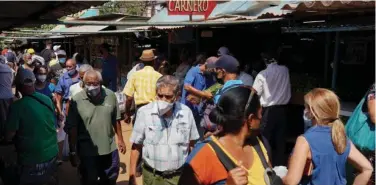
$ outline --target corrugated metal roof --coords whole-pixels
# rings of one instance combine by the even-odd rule
[[[281,4],[277,6],[272,6],[264,9],[255,16],[258,18],[268,18],[277,17],[281,17],[288,14],[294,12],[290,10],[285,10],[281,9],[283,8],[285,4]]]
[[[329,11],[345,10],[356,9],[374,9],[375,7],[375,1],[366,0],[360,1],[348,1],[344,0],[342,1],[301,1],[297,3],[291,3],[285,4],[282,8],[283,10],[304,11],[324,11],[322,10]]]
[[[155,29],[166,30],[175,29],[184,28],[184,26],[140,26],[136,27],[126,28],[129,30],[146,30]]]

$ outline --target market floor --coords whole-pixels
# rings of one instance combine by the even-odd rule
[[[131,146],[129,142],[129,138],[131,134],[132,129],[131,125],[125,124],[123,122],[123,128],[122,126],[124,141],[127,146],[127,151],[125,155],[120,154],[120,172],[119,177],[117,183],[117,185],[128,185],[129,172],[129,168],[130,152]],[[62,166],[60,166],[59,171],[59,184],[62,185],[80,185],[79,180],[79,178],[77,168],[73,168],[70,164],[69,162],[64,162]],[[141,177],[137,179],[137,183],[138,185],[142,185],[142,177]]]

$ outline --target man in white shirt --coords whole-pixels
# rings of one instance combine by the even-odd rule
[[[92,66],[88,64],[84,64],[80,66],[79,70],[80,82],[77,83],[71,86],[70,85],[69,92],[69,99],[70,99],[79,92],[83,90],[82,85],[82,80],[86,72],[90,70],[93,70]]]
[[[263,70],[257,75],[252,88],[257,91],[257,93],[260,97],[260,102],[263,108],[263,115],[261,125],[262,134],[268,139],[273,150],[272,155],[273,166],[284,165],[285,141],[285,134],[287,118],[287,104],[289,103],[291,96],[291,89],[289,71],[286,66],[279,65],[273,53],[269,52],[270,53],[262,53],[261,56],[267,66],[265,70]]]

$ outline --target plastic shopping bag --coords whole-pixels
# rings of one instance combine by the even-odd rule
[[[70,152],[69,148],[69,144],[68,135],[66,135],[63,146],[63,152],[62,150],[63,159],[69,159],[69,154]]]
[[[120,91],[117,91],[115,94],[117,98],[118,106],[119,109],[121,113],[124,113],[125,111],[125,98],[124,94]]]

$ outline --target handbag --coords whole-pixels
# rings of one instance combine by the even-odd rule
[[[367,96],[369,92],[369,90],[363,98],[362,98],[360,102],[355,109],[353,113],[347,122],[345,127],[347,135],[354,144],[356,146],[361,150],[375,151],[375,126],[371,121],[368,114],[364,113],[362,109],[363,106],[366,101]]]
[[[283,185],[282,179],[278,176],[269,163],[267,162],[263,152],[262,151],[260,144],[260,142],[258,138],[255,139],[257,139],[257,143],[253,146],[255,149],[262,163],[265,170],[264,175],[264,179],[266,184],[269,185]]]

